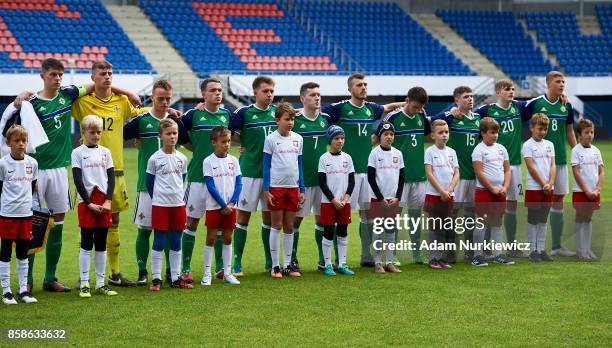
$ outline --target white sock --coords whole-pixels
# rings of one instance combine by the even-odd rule
[[[579,222],[575,222],[574,225],[575,238],[576,246],[576,252],[578,256],[583,256],[584,254],[584,236],[583,227],[584,223]]]
[[[161,280],[163,278],[161,277],[162,267],[163,251],[159,251],[153,250],[151,252],[151,263],[152,279],[157,279]]]
[[[330,266],[333,264],[331,263],[332,245],[333,241],[325,238],[324,236],[322,239],[322,249],[325,262],[325,266]]]
[[[94,261],[96,280],[96,289],[101,287],[105,285],[105,271],[107,256],[107,251],[95,251],[94,256]]]
[[[270,250],[272,261],[272,266],[275,267],[280,267],[280,230],[272,228],[270,230],[269,245],[270,243]]]
[[[473,239],[472,243],[475,248],[474,252],[474,256],[482,256],[483,254],[483,246],[485,235],[486,227],[482,227],[484,228],[475,228],[473,232]]]
[[[536,226],[538,226],[537,239],[537,246],[536,251],[541,252],[545,251],[545,246],[547,234],[547,224],[545,223],[540,223]]]
[[[583,233],[584,237],[583,241],[585,249],[585,250],[590,251],[591,251],[592,237],[592,221],[590,221],[583,224]]]
[[[339,262],[340,265],[346,264],[347,257],[348,241],[348,236],[346,237],[337,237],[338,250]]]
[[[381,258],[381,250],[382,244],[377,241],[382,241],[382,233],[376,233],[372,232],[372,247],[374,255],[374,260],[376,264],[378,264],[382,263]],[[373,247],[378,245],[378,248]]]
[[[528,223],[527,226],[527,238],[529,245],[529,250],[532,251],[536,251],[537,243],[537,237],[538,225],[536,225]]]
[[[10,285],[10,262],[6,262],[0,261],[0,282],[2,287],[3,293],[3,294],[11,292]]]
[[[169,257],[171,274],[171,278],[173,282],[178,280],[180,275],[181,252],[180,250],[170,250],[169,253]]]
[[[493,243],[498,245],[494,247],[493,255],[497,257],[501,255],[502,254],[501,245],[502,241],[503,243],[503,231],[501,226],[499,227],[491,227],[491,238]]]
[[[211,275],[211,267],[214,248],[213,246],[209,246],[205,245],[204,248],[203,254],[204,258],[204,274],[207,275]]]
[[[283,233],[283,252],[284,256],[283,261],[283,268],[286,268],[291,263],[293,244],[294,237],[293,234],[291,234]]]
[[[232,244],[228,244],[228,245],[224,244],[222,250],[222,257],[224,265],[224,274],[227,275],[231,274],[231,270],[232,252]]]
[[[391,247],[390,249],[390,244],[396,243],[395,242],[395,231],[394,231],[390,233],[384,233],[384,241],[387,248],[385,251],[386,259],[386,264],[388,264],[393,263],[394,251]]]
[[[24,258],[26,259],[17,259],[17,263],[16,267],[18,278],[19,289],[19,293],[22,293],[27,291],[27,287],[28,269],[29,262],[28,258]]]
[[[90,265],[91,263],[90,258],[91,254],[91,250],[86,250],[80,247],[79,258],[79,259],[80,282],[81,286],[85,286],[89,281]]]

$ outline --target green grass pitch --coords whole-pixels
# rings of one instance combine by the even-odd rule
[[[612,276],[612,244],[603,232],[612,220],[609,215],[612,198],[612,173],[608,173],[603,192],[603,207],[595,216],[594,250],[604,258],[596,262],[573,261],[533,264],[523,259],[513,266],[492,265],[480,270],[462,262],[449,270],[433,271],[422,265],[404,263],[401,274],[375,275],[372,270],[355,267],[356,277],[339,276],[327,278],[315,271],[317,257],[312,218],[307,218],[301,229],[299,257],[304,273],[302,278],[274,280],[264,272],[259,213],[251,218],[244,262],[246,275],[239,286],[228,286],[215,279],[211,287],[203,288],[198,284],[202,274],[203,228],[199,227],[192,265],[197,283],[194,290],[180,290],[164,287],[160,293],[150,293],[145,287],[117,288],[119,296],[108,298],[94,295],[91,299],[80,299],[76,291],[60,295],[41,291],[45,253],[39,254],[35,266],[35,294],[40,301],[36,305],[0,306],[0,328],[65,328],[68,332],[68,342],[73,345],[120,346],[171,345],[333,346],[414,345],[493,346],[608,346],[612,340],[612,304],[610,300],[610,280]],[[136,150],[126,149],[126,172],[131,207],[121,215],[121,271],[131,279],[136,278],[135,245],[136,228],[132,223],[136,181]],[[73,287],[77,283],[79,239],[76,214],[75,210],[66,215],[62,255],[58,269],[58,278]],[[358,266],[360,245],[357,229],[358,217],[354,216],[353,224],[349,228],[349,265]],[[574,243],[571,237],[573,210],[569,204],[566,208],[566,229],[564,243],[572,248]],[[612,142],[598,142],[606,163],[612,163]],[[524,238],[525,217],[519,214],[519,237]],[[15,342],[0,338],[0,346],[15,346]],[[38,345],[38,341],[24,341],[19,344]],[[13,290],[18,284],[14,273],[12,278]],[[410,260],[409,254],[400,254],[402,260]]]

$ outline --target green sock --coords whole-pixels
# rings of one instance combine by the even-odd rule
[[[294,223],[293,230],[293,234],[294,238],[293,241],[292,258],[292,262],[297,263],[298,263],[297,256],[298,247],[299,237],[299,225],[295,225]]]
[[[61,223],[57,223],[49,232],[47,240],[46,251],[46,260],[44,280],[47,282],[53,282],[55,279],[57,265],[61,254],[62,244],[62,238],[63,222]]]
[[[28,278],[27,283],[33,285],[33,272],[35,257],[36,254],[31,254],[33,255],[29,255],[28,260],[29,260],[28,269]]]
[[[222,240],[222,237],[219,233],[216,237],[214,245],[215,259],[215,273],[219,272],[219,271],[223,270],[224,265],[222,255],[223,244]]]
[[[170,238],[167,238],[166,240],[166,244],[164,248],[166,271],[166,273],[170,273],[170,262],[169,258],[170,244]]]
[[[420,258],[420,251],[419,247],[421,239],[421,233],[420,224],[416,227],[416,231],[409,231],[409,236],[411,243],[415,243],[416,247],[414,251],[413,249],[412,255],[414,260],[415,259]],[[419,217],[421,215],[421,211],[416,209],[409,209],[408,211],[409,217],[415,218],[415,219]],[[396,233],[396,239],[398,234],[400,233]]]
[[[264,247],[265,259],[265,268],[267,269],[271,269],[272,267],[272,261],[271,257],[269,241],[270,235],[270,227],[264,224],[262,224],[261,233],[262,242]]]
[[[183,232],[181,238],[182,262],[182,272],[187,273],[191,271],[191,260],[195,243],[196,228],[188,227]]]
[[[360,222],[359,225],[359,230],[361,242],[361,262],[372,262],[373,260],[370,250],[370,247],[372,243],[372,232],[368,223]]]
[[[323,236],[322,234],[323,230],[323,226],[317,223],[315,225],[315,240],[317,245],[319,258],[319,264],[324,264],[324,259],[322,247],[322,240]]]
[[[150,247],[150,243],[149,242],[152,231],[153,230],[147,229],[138,228],[137,238],[135,243],[136,255],[136,259],[139,271],[140,272],[147,272],[147,263]]]
[[[563,210],[550,210],[550,220],[552,240],[552,250],[561,248],[561,242],[563,231],[564,226],[563,215]]]
[[[510,243],[516,240],[517,217],[516,213],[512,212],[506,212],[504,218],[504,229],[505,227],[507,237],[507,241]]]
[[[233,235],[234,269],[241,269],[242,265],[241,266],[242,257],[247,237],[247,226],[243,226],[238,224],[237,223]]]

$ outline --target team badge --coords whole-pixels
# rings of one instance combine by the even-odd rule
[[[418,126],[422,126],[423,124],[421,120],[419,118],[418,122]]]
[[[501,156],[503,156],[503,150],[502,149],[498,149],[498,154]]]
[[[26,174],[32,174],[32,166],[28,165],[27,165],[25,169],[26,169]]]
[[[563,112],[567,112],[565,111],[567,110],[565,106],[562,105],[560,109],[562,113]]]
[[[320,121],[320,125],[321,127],[325,127],[325,125],[324,121]]]
[[[348,162],[347,161],[343,161],[343,168],[348,168]]]
[[[272,117],[275,117],[275,111],[271,111],[271,113],[270,113]]]
[[[113,108],[115,112],[119,112],[120,108],[119,106],[114,106],[114,108]]]
[[[366,111],[366,114],[367,116],[371,116],[371,112],[368,108]]]
[[[514,114],[516,111],[517,110],[513,107],[509,110],[512,111],[510,112]]]
[[[179,159],[178,161],[177,159],[177,166],[180,172],[181,170],[182,172],[183,166],[183,161]]]
[[[454,157],[453,155],[449,155],[448,157],[449,163],[452,163],[454,161]]]
[[[393,163],[398,163],[399,162],[399,158],[395,156],[393,158]]]
[[[293,146],[296,148],[298,148],[299,144],[299,141],[295,140],[293,142]]]
[[[226,122],[226,118],[223,116],[221,116],[220,119],[222,122]]]
[[[476,120],[475,123],[478,127],[479,125],[479,120]]]
[[[58,102],[62,105],[66,104],[65,103],[65,99],[63,98],[59,98]]]
[[[228,168],[231,170],[235,169],[234,168],[234,164],[235,163],[232,162],[228,163]]]

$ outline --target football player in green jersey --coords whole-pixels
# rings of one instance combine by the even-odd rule
[[[473,104],[473,92],[471,88],[467,86],[460,86],[454,89],[453,93],[454,101],[457,106],[449,111],[443,112],[435,116],[432,120],[437,119],[442,119],[446,121],[449,126],[450,133],[447,145],[455,150],[458,158],[460,177],[460,183],[455,187],[454,197],[454,201],[459,208],[463,208],[465,217],[474,218],[474,195],[475,175],[471,155],[478,142],[480,119],[479,115],[472,112]],[[456,255],[453,251],[449,251],[447,257],[447,261],[451,263],[455,262]],[[455,239],[454,231],[451,231],[446,237],[448,243],[453,243]],[[473,230],[466,229],[464,239],[471,241]],[[472,254],[466,251],[466,259],[472,260]]]
[[[55,292],[65,292],[71,289],[58,281],[55,276],[57,266],[61,254],[63,225],[65,214],[71,207],[72,201],[70,195],[68,175],[66,167],[70,165],[72,148],[71,135],[71,105],[79,98],[90,93],[94,90],[94,84],[89,84],[81,87],[73,86],[61,86],[64,73],[64,67],[61,61],[54,58],[47,58],[42,62],[40,75],[43,82],[43,89],[35,94],[29,91],[22,92],[13,102],[18,109],[22,101],[27,99],[32,105],[48,137],[49,142],[38,147],[36,153],[31,156],[38,160],[39,168],[38,192],[52,215],[56,225],[51,229],[47,238],[45,273],[43,284],[43,290]],[[31,292],[33,284],[33,269],[35,254],[29,256],[28,291]],[[139,98],[128,91],[112,87],[114,92],[128,96],[131,102],[140,104]]]
[[[302,85],[300,89],[300,100],[304,107],[296,116],[293,131],[303,136],[303,170],[306,189],[304,203],[300,205],[295,219],[293,232],[294,238],[292,261],[292,267],[299,269],[299,264],[297,258],[297,249],[299,237],[299,228],[303,218],[313,213],[315,218],[315,238],[320,256],[318,266],[320,270],[325,266],[322,247],[323,226],[319,224],[321,196],[318,180],[318,164],[320,156],[327,151],[326,135],[331,122],[328,115],[320,112],[321,102],[320,86],[312,81]]]
[[[550,212],[550,221],[552,236],[552,256],[574,256],[575,252],[566,249],[561,244],[563,229],[563,205],[564,195],[569,193],[566,140],[572,149],[577,143],[573,127],[574,117],[572,105],[564,102],[563,94],[565,89],[565,79],[563,73],[556,71],[551,71],[546,76],[547,91],[545,95],[540,96],[529,101],[526,106],[526,112],[530,115],[537,113],[546,114],[550,120],[548,131],[545,138],[553,143],[555,152],[556,176],[554,186],[553,205]]]
[[[183,231],[182,240],[182,276],[184,280],[189,281],[193,279],[190,266],[195,242],[196,231],[200,220],[206,210],[206,200],[208,196],[203,174],[203,160],[214,152],[210,136],[212,129],[216,126],[228,127],[231,115],[229,111],[221,107],[223,91],[221,82],[213,77],[203,81],[200,86],[204,101],[203,108],[188,110],[181,120],[190,137],[183,137],[190,142],[183,146],[193,151],[193,156],[188,166],[187,187],[185,193],[185,199],[187,210],[187,228]],[[216,277],[222,279],[223,275],[222,246],[221,235],[218,234],[214,245],[216,264]]]
[[[237,206],[237,216],[236,229],[234,233],[234,276],[243,276],[242,257],[245,245],[248,226],[252,212],[256,211],[259,205],[262,211],[262,219],[261,236],[264,247],[265,261],[265,269],[269,271],[272,267],[269,241],[270,231],[270,213],[263,192],[263,148],[266,136],[274,132],[277,128],[275,117],[275,106],[273,105],[275,81],[271,78],[266,76],[257,76],[252,83],[255,99],[255,103],[236,110],[231,119],[229,127],[233,134],[233,140],[241,143],[241,155],[239,160],[243,178],[243,188]]]
[[[424,112],[424,107],[428,101],[428,95],[423,87],[413,87],[408,92],[405,106],[401,109],[386,115],[385,121],[392,123],[395,129],[394,147],[401,151],[405,162],[410,165],[410,170],[405,173],[403,193],[400,206],[408,209],[409,216],[416,219],[420,217],[424,202],[426,181],[424,159],[424,140],[431,132],[429,121]],[[420,246],[420,228],[409,233],[410,241]],[[414,263],[422,263],[419,250],[413,250],[413,259]],[[395,266],[399,266],[398,261]]]
[[[329,105],[323,108],[323,112],[329,115],[333,123],[342,127],[345,132],[345,141],[344,151],[353,158],[355,170],[355,186],[351,200],[351,208],[359,209],[360,215],[359,229],[361,240],[361,267],[374,267],[374,260],[371,253],[373,223],[368,217],[368,213],[370,198],[369,185],[367,181],[367,164],[372,145],[373,124],[382,118],[383,114],[404,106],[405,102],[391,103],[382,105],[366,101],[368,92],[367,87],[368,86],[365,75],[360,73],[355,73],[349,76],[347,83],[351,98],[340,102]]]
[[[151,110],[128,121],[124,126],[123,139],[128,140],[134,139],[138,150],[138,161],[137,165],[138,171],[136,206],[134,210],[133,221],[138,227],[138,231],[136,239],[136,259],[139,272],[137,285],[144,286],[148,283],[147,261],[150,249],[149,241],[152,231],[151,223],[152,213],[151,197],[147,190],[146,183],[147,165],[149,158],[163,146],[159,136],[158,128],[160,121],[168,116],[167,110],[170,105],[172,96],[172,86],[167,80],[157,80],[152,87],[151,99],[154,105]],[[169,254],[169,243],[165,246],[166,266],[166,277],[170,277]]]

